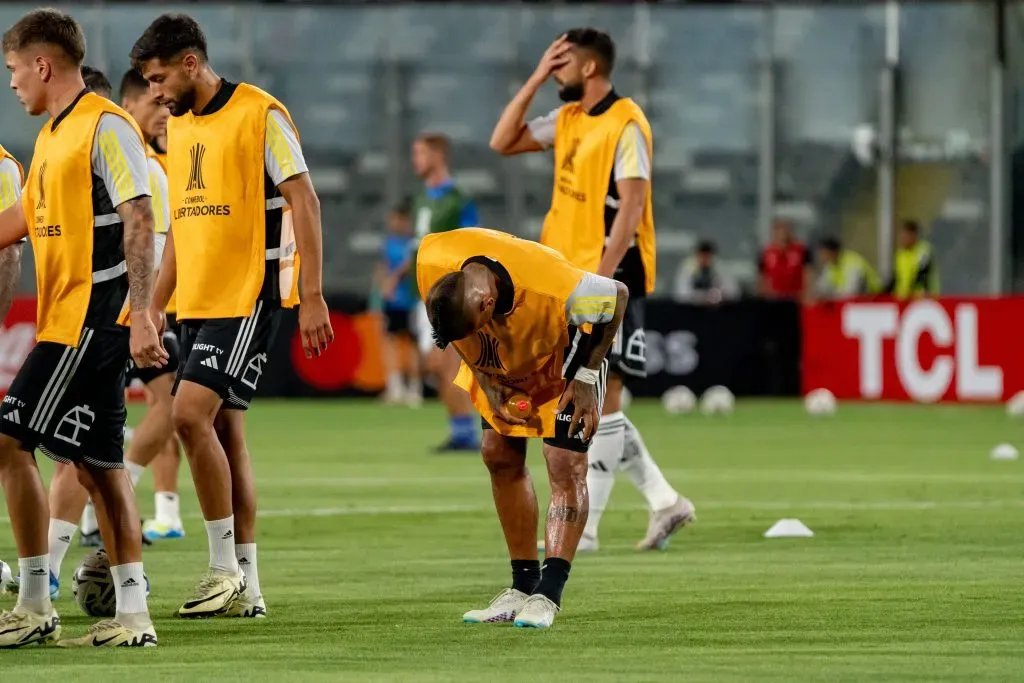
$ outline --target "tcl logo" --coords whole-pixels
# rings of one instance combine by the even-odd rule
[[[897,303],[851,303],[842,307],[842,335],[858,343],[859,390],[861,397],[874,399],[890,396],[893,388],[885,386],[887,360],[888,341],[894,341],[892,362],[898,382],[909,399],[921,402],[933,402],[943,399],[952,388],[956,400],[999,400],[1004,395],[1004,372],[1002,366],[982,364],[979,360],[979,306],[973,303],[944,304],[931,300],[920,300],[906,305],[902,311]]]

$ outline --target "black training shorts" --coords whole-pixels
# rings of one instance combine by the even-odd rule
[[[23,448],[31,453],[37,448],[52,459],[65,463],[80,463],[105,469],[123,468],[123,437],[126,414],[124,397],[126,358],[129,354],[129,329],[119,326],[104,329],[84,328],[76,348],[52,342],[37,342],[18,372],[0,406],[0,432],[21,442]]]
[[[267,362],[267,357],[280,307],[278,303],[258,301],[251,316],[245,317],[182,321],[181,359],[174,389],[175,394],[181,381],[195,382],[214,391],[225,401],[224,408],[246,410],[255,394],[259,382]]]

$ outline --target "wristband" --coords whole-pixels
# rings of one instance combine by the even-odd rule
[[[591,385],[595,385],[599,378],[599,372],[585,367],[581,367],[577,371],[574,378],[575,380]]]

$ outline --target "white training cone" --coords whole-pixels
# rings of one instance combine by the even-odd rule
[[[1017,460],[1019,457],[1019,451],[1013,446],[1006,443],[1002,443],[993,448],[990,454],[990,458],[993,460],[1008,461]]]
[[[814,533],[803,523],[799,519],[791,518],[782,518],[764,533],[764,538],[806,538],[813,537]]]

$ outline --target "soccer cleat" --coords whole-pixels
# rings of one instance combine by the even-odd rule
[[[69,648],[80,647],[155,647],[158,643],[156,633],[152,624],[142,629],[132,629],[115,620],[104,620],[90,626],[86,634],[78,638],[61,640],[58,644],[59,647]]]
[[[213,569],[209,569],[200,580],[191,599],[185,602],[175,614],[182,618],[208,618],[225,614],[237,603],[245,588],[244,574],[239,569],[234,573]]]
[[[674,504],[666,508],[651,513],[649,525],[646,536],[636,546],[637,550],[663,550],[667,547],[669,539],[674,533],[686,525],[696,520],[695,508],[690,500],[680,496]]]
[[[553,601],[542,595],[536,594],[529,597],[516,616],[513,625],[518,628],[547,628],[552,625],[555,615],[560,609]]]
[[[175,525],[170,525],[157,520],[146,520],[143,525],[143,537],[150,541],[169,540],[183,539],[186,534],[180,521]]]
[[[494,597],[487,608],[468,611],[463,616],[463,622],[468,623],[506,623],[514,621],[517,614],[528,601],[529,596],[521,591],[511,588],[507,588]]]
[[[223,616],[235,618],[247,618],[262,619],[267,617],[267,609],[262,595],[254,600],[245,591],[243,593],[231,608],[226,611]]]
[[[17,595],[20,590],[20,575],[4,583],[3,586],[3,592],[7,594]],[[55,600],[59,598],[60,594],[60,587],[59,582],[55,574],[51,570],[49,579],[50,599]],[[10,573],[10,569],[8,566],[8,573]]]
[[[433,448],[435,453],[462,452],[479,452],[480,448],[480,442],[475,440],[469,441],[457,440],[450,438]]]
[[[33,644],[43,644],[59,640],[61,629],[61,619],[51,607],[49,614],[41,615],[17,609],[0,613],[0,648],[11,649]]]

